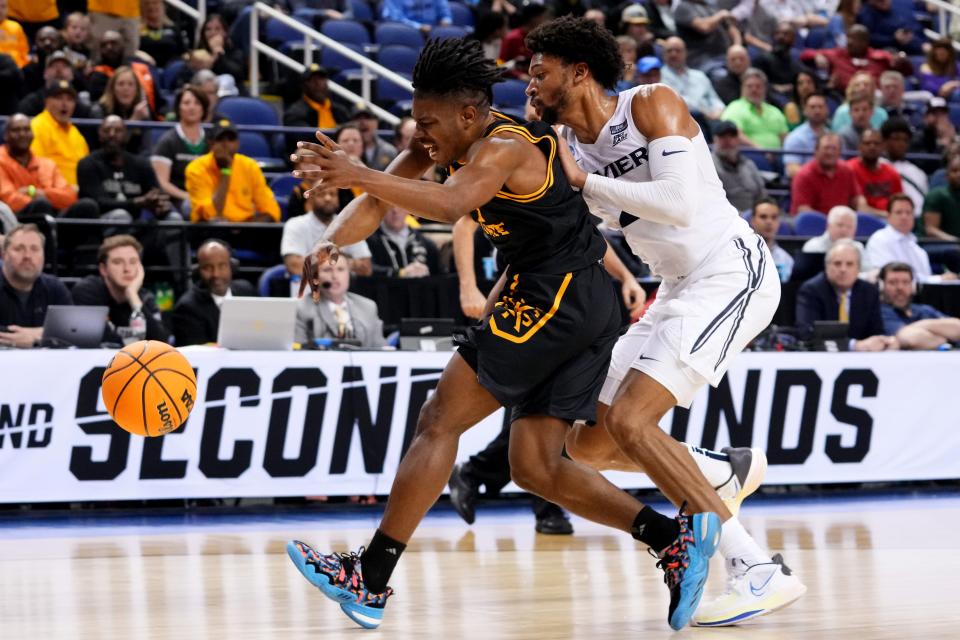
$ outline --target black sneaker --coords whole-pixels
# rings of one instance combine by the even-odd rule
[[[468,464],[455,465],[447,485],[450,490],[450,500],[456,511],[467,524],[473,524],[475,520],[475,507],[479,492],[479,483],[470,475]]]
[[[569,535],[573,534],[573,527],[567,515],[562,508],[555,504],[546,501],[540,498],[534,498],[533,506],[536,517],[535,530],[539,533],[547,535]]]

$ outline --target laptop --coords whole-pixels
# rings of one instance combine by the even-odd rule
[[[849,324],[837,321],[815,321],[813,331],[813,341],[814,345],[818,350],[833,351],[847,351],[849,342]]]
[[[221,347],[236,350],[292,350],[294,341],[296,313],[299,299],[291,298],[232,297],[224,299],[220,311],[217,342]]]
[[[66,344],[82,348],[99,348],[102,342],[109,313],[108,306],[93,306],[51,305],[47,309],[42,332],[42,341],[51,346],[58,346]]]
[[[454,328],[454,320],[445,318],[402,318],[400,322],[400,349],[415,351],[449,351],[454,349],[452,336]]]

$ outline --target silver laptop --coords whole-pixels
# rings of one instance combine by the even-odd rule
[[[108,317],[109,311],[108,306],[92,306],[52,305],[47,308],[43,326],[42,339],[52,346],[64,346],[68,344],[83,348],[97,348],[101,345]]]
[[[291,350],[294,342],[296,313],[299,299],[291,298],[232,297],[224,300],[221,307],[217,341],[221,347],[237,350]]]

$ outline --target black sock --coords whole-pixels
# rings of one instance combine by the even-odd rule
[[[632,536],[637,540],[646,544],[658,553],[673,543],[679,534],[679,523],[675,520],[661,514],[648,506],[644,506],[635,519],[631,531]]]
[[[378,529],[375,533],[369,545],[361,556],[361,562],[364,584],[370,592],[379,594],[386,590],[388,581],[406,545],[399,542],[384,534]]]

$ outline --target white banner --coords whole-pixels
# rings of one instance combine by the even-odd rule
[[[198,374],[198,401],[185,427],[159,439],[131,436],[110,421],[100,397],[100,379],[112,351],[9,351],[0,355],[0,503],[169,498],[387,494],[402,454],[413,435],[419,408],[434,388],[450,353],[368,352],[260,352],[192,351],[188,355]],[[718,389],[703,390],[689,411],[678,410],[665,417],[662,427],[680,439],[712,450],[730,445],[763,447],[770,461],[767,484],[824,483],[960,478],[957,398],[954,389],[960,354],[939,352],[862,354],[751,353],[740,355]],[[458,456],[462,460],[483,448],[502,428],[502,411],[463,435]],[[615,473],[608,475],[623,488],[652,487],[645,475]]]

